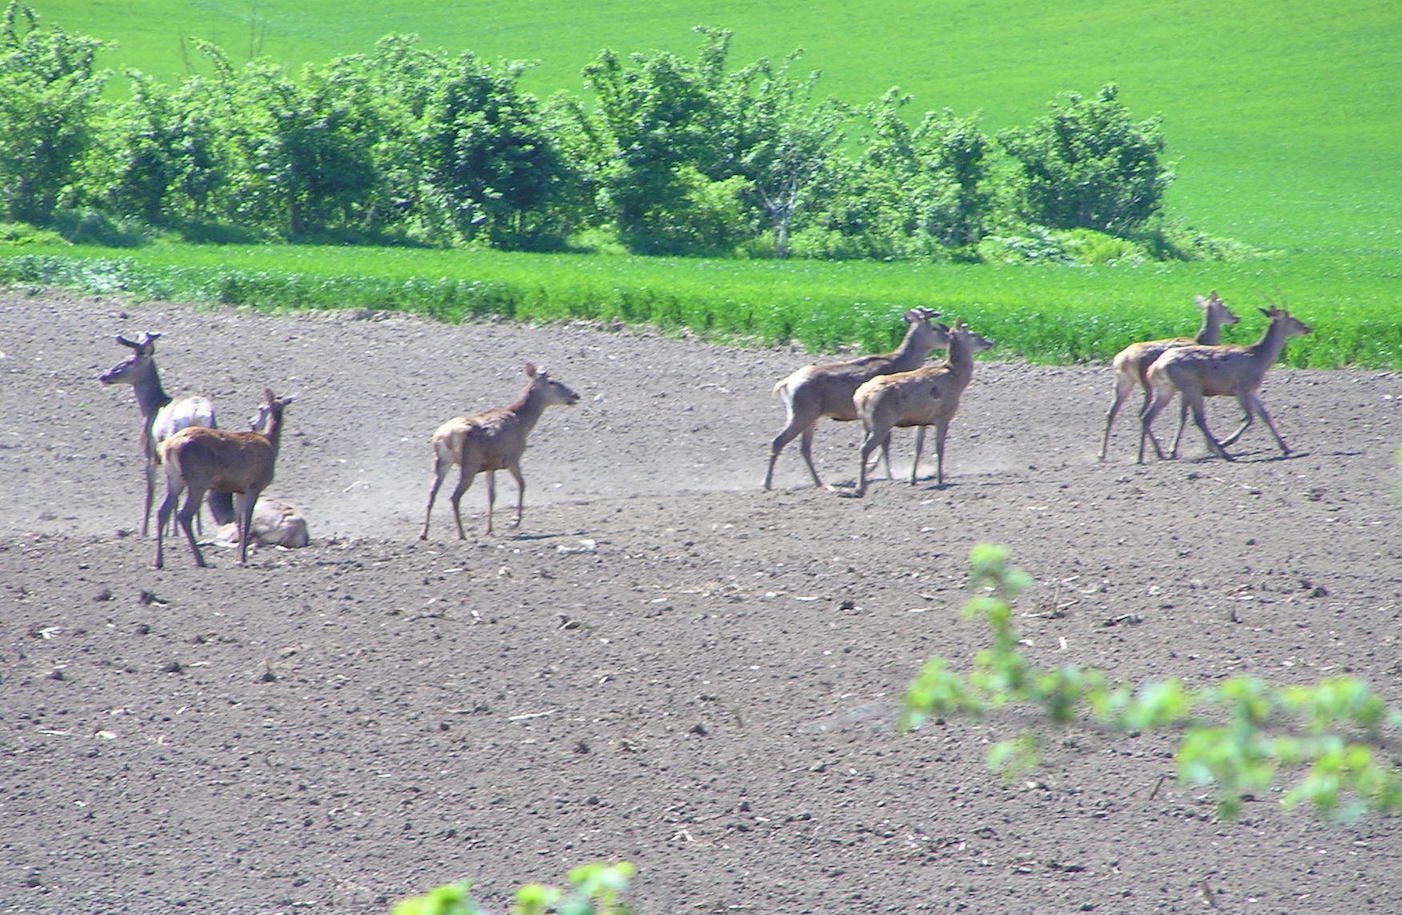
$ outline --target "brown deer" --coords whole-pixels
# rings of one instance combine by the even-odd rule
[[[1144,390],[1144,400],[1140,410],[1141,416],[1152,400],[1152,390],[1146,377],[1150,365],[1169,349],[1191,344],[1218,345],[1221,339],[1221,326],[1236,325],[1240,320],[1219,298],[1216,290],[1212,290],[1206,299],[1199,295],[1195,297],[1196,304],[1203,312],[1202,325],[1194,338],[1181,337],[1134,343],[1122,350],[1115,356],[1112,364],[1115,375],[1115,397],[1108,413],[1099,459],[1106,460],[1111,431],[1121,406],[1137,384]]]
[[[154,568],[162,568],[164,528],[182,492],[189,491],[177,517],[199,568],[207,565],[192,532],[191,521],[207,491],[234,493],[239,534],[239,565],[245,564],[251,538],[253,509],[261,493],[273,480],[286,406],[295,400],[294,396],[279,398],[270,389],[265,391],[265,403],[260,409],[260,427],[257,431],[235,432],[191,426],[175,433],[160,446],[161,461],[165,464],[167,487],[165,499],[159,508]]]
[[[140,443],[143,455],[145,484],[145,501],[141,532],[143,537],[149,536],[149,522],[152,509],[156,469],[160,462],[158,447],[166,438],[183,428],[194,426],[217,428],[214,406],[208,397],[195,395],[174,400],[163,390],[155,362],[155,341],[161,337],[160,333],[146,332],[140,341],[134,341],[120,335],[115,338],[117,343],[133,350],[129,356],[98,377],[103,385],[128,384],[132,386],[142,417]],[[225,524],[235,520],[230,494],[210,492],[209,497],[210,510],[217,524]]]
[[[449,469],[455,464],[461,467],[460,479],[450,498],[460,540],[466,538],[460,512],[460,500],[477,473],[485,472],[487,476],[487,534],[492,534],[495,493],[495,471],[505,469],[512,475],[518,487],[518,501],[514,526],[522,522],[525,486],[520,466],[527,439],[546,407],[559,404],[572,406],[578,403],[580,395],[528,362],[524,370],[530,380],[520,396],[510,405],[452,419],[439,426],[432,438],[435,478],[430,491],[421,538],[427,540],[431,513],[436,495]]]
[[[1289,455],[1291,451],[1276,429],[1257,392],[1269,367],[1275,363],[1289,337],[1310,334],[1312,329],[1289,314],[1285,308],[1260,309],[1270,320],[1261,338],[1252,345],[1186,346],[1170,349],[1151,365],[1147,376],[1154,393],[1153,399],[1142,415],[1138,463],[1144,462],[1146,440],[1152,443],[1159,458],[1164,459],[1164,453],[1152,430],[1153,421],[1179,391],[1184,396],[1180,408],[1183,417],[1190,410],[1209,447],[1223,459],[1232,460],[1223,447],[1237,441],[1258,414],[1273,434],[1283,454]],[[1206,426],[1204,397],[1235,396],[1244,410],[1244,422],[1230,436],[1219,442]],[[1184,423],[1180,421],[1179,433],[1173,443],[1171,457],[1176,457]]]
[[[915,484],[927,426],[934,425],[937,462],[937,485],[942,486],[946,434],[973,373],[973,353],[992,349],[993,343],[972,332],[961,319],[948,333],[948,358],[942,363],[909,371],[879,376],[868,381],[857,389],[853,400],[867,432],[862,448],[857,496],[865,495],[868,459],[877,446],[888,452],[891,430],[895,427],[917,426],[915,453],[910,482]]]
[[[773,393],[782,398],[787,412],[787,426],[773,441],[764,486],[770,490],[776,461],[783,448],[796,437],[801,436],[800,450],[816,486],[823,486],[812,459],[812,445],[815,427],[819,419],[826,416],[838,421],[854,421],[859,417],[852,399],[857,387],[877,376],[914,369],[923,364],[930,350],[948,345],[948,328],[931,323],[940,313],[921,307],[908,310],[904,316],[909,327],[900,345],[891,353],[870,355],[839,362],[809,365],[799,369],[774,386]]]

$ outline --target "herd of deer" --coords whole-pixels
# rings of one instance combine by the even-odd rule
[[[865,434],[861,449],[856,496],[865,495],[871,458],[879,447],[888,479],[892,479],[889,451],[892,429],[913,426],[917,429],[910,483],[916,483],[926,427],[935,427],[936,482],[942,486],[947,430],[973,374],[973,355],[994,345],[957,320],[953,327],[935,322],[938,312],[915,307],[904,314],[909,329],[893,352],[802,367],[773,387],[788,411],[786,427],[773,441],[763,488],[771,489],[778,454],[796,437],[815,486],[823,486],[811,456],[814,430],[820,418],[863,422]],[[104,384],[132,384],[142,416],[141,437],[146,490],[142,535],[148,537],[156,468],[164,468],[167,492],[157,514],[154,568],[163,567],[163,536],[173,514],[199,567],[207,565],[191,528],[205,499],[217,523],[236,523],[240,565],[245,563],[259,497],[273,479],[285,409],[295,398],[267,391],[249,432],[219,430],[211,400],[200,395],[174,400],[162,389],[154,361],[156,334],[147,332],[140,341],[115,338],[133,353],[98,378]],[[1311,333],[1311,329],[1279,306],[1260,310],[1270,321],[1258,342],[1248,345],[1221,345],[1221,328],[1239,321],[1214,292],[1196,300],[1204,315],[1198,335],[1132,344],[1114,358],[1115,391],[1098,457],[1104,461],[1119,408],[1137,385],[1144,390],[1138,462],[1143,463],[1148,442],[1162,460],[1166,455],[1151,428],[1155,418],[1180,391],[1180,422],[1169,456],[1176,457],[1189,413],[1214,453],[1231,461],[1224,447],[1236,441],[1259,415],[1286,456],[1290,452],[1257,394],[1267,369],[1277,360],[1288,337]],[[531,364],[526,364],[527,386],[512,404],[447,420],[433,434],[434,473],[420,539],[427,539],[433,505],[444,478],[455,464],[461,472],[450,498],[459,538],[466,539],[460,512],[460,500],[478,472],[487,474],[487,534],[492,533],[496,470],[508,470],[518,486],[515,526],[522,522],[525,485],[519,464],[529,435],[547,406],[577,404],[580,395]],[[1220,442],[1206,426],[1204,397],[1234,395],[1244,411],[1244,422]],[[305,521],[283,506],[274,508],[274,540],[297,546],[307,543]],[[943,362],[924,364],[933,349],[947,349]]]

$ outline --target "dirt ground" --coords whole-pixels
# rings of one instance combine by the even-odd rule
[[[1026,720],[948,721],[905,736],[892,729],[898,699],[925,659],[938,653],[965,669],[985,633],[960,617],[972,544],[1002,542],[1039,583],[1022,601],[1019,623],[1034,661],[1101,666],[1124,681],[1179,675],[1195,686],[1245,672],[1283,683],[1353,672],[1402,703],[1402,500],[1394,492],[1402,430],[1402,373],[1273,369],[1263,396],[1295,454],[1284,460],[1259,426],[1236,445],[1237,462],[1210,459],[1192,431],[1182,461],[1135,465],[1133,418],[1122,416],[1109,463],[1095,460],[1111,388],[1107,368],[980,363],[950,435],[946,485],[877,482],[866,499],[850,499],[860,428],[826,421],[818,431],[817,463],[837,492],[810,487],[795,445],[780,458],[774,492],[760,490],[769,441],[784,423],[771,385],[812,357],[576,326],[438,325],[407,317],[359,312],[282,317],[11,290],[0,295],[0,912],[386,913],[396,899],[463,877],[499,912],[515,887],[597,859],[630,859],[639,870],[628,896],[640,913],[1402,913],[1402,820],[1374,818],[1339,827],[1280,811],[1278,793],[1254,798],[1239,822],[1217,822],[1210,793],[1173,782],[1172,736],[1115,739],[1071,729],[1052,743],[1039,771],[1006,784],[985,769],[984,752]],[[206,548],[213,568],[195,569],[182,542],[171,543],[163,572],[140,536],[138,413],[130,388],[99,386],[96,376],[126,355],[112,335],[162,331],[158,359],[167,391],[213,395],[226,427],[241,428],[266,387],[295,394],[272,493],[302,506],[312,527],[309,549],[257,551],[242,569],[229,549]],[[512,400],[533,360],[582,394],[580,406],[549,409],[530,440],[524,527],[507,529],[516,489],[502,473],[496,536],[482,536],[486,490],[479,479],[463,500],[471,539],[458,541],[443,493],[428,541],[418,539],[429,482],[429,435],[441,420]],[[1217,401],[1211,411],[1220,433],[1235,425],[1236,406]],[[897,476],[909,467],[910,433],[899,434]]]

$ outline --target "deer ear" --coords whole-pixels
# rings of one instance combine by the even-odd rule
[[[271,404],[275,402],[277,398],[275,394],[271,388],[265,388],[265,399],[266,403]]]
[[[1273,316],[1273,311],[1262,308],[1257,309],[1264,315],[1269,318]]]

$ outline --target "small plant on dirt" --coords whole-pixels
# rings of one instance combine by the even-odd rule
[[[596,863],[581,866],[571,870],[567,876],[570,886],[568,890],[541,884],[528,884],[518,889],[511,915],[629,915],[630,909],[617,900],[636,870],[629,861],[615,864]],[[471,896],[471,883],[464,881],[435,888],[425,894],[400,901],[393,908],[392,915],[490,915]]]
[[[992,629],[992,645],[977,654],[970,674],[955,673],[943,657],[930,659],[905,695],[902,728],[909,731],[933,716],[979,717],[1011,705],[1028,705],[1040,710],[1054,725],[1082,724],[1123,734],[1172,729],[1184,734],[1176,756],[1179,779],[1185,783],[1217,786],[1219,815],[1229,819],[1239,813],[1244,798],[1284,780],[1287,772],[1299,773],[1282,798],[1287,810],[1306,803],[1327,820],[1349,820],[1369,811],[1383,813],[1402,810],[1402,770],[1386,751],[1402,730],[1402,711],[1392,709],[1358,677],[1328,677],[1312,685],[1278,687],[1251,676],[1233,677],[1213,687],[1191,688],[1176,678],[1133,685],[1113,683],[1104,671],[1068,665],[1052,669],[1036,668],[1019,649],[1019,637],[1013,623],[1012,602],[1032,581],[1026,573],[1009,565],[1006,548],[983,544],[971,552],[973,586],[979,591],[964,607],[965,618],[984,620]],[[989,749],[989,767],[1010,775],[1035,764],[1044,729],[1034,727]]]

